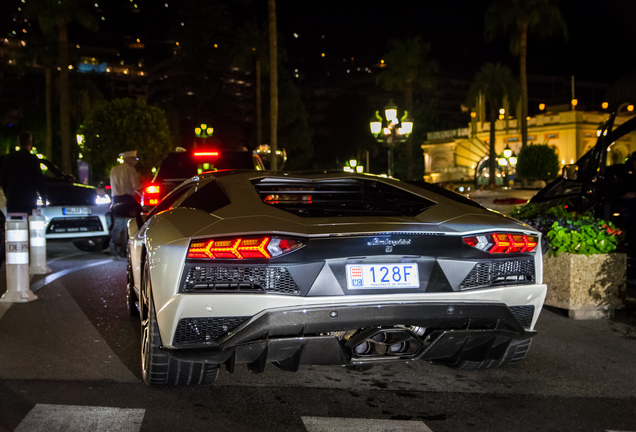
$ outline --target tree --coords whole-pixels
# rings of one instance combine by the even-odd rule
[[[92,167],[95,179],[99,180],[108,177],[110,169],[115,164],[119,154],[129,150],[137,150],[139,159],[138,170],[142,176],[149,176],[151,168],[159,164],[171,148],[172,139],[164,112],[159,108],[149,105],[141,99],[135,100],[128,98],[114,100],[106,103],[89,114],[79,132],[84,137],[83,152],[86,160]]]
[[[490,124],[489,163],[489,183],[494,185],[496,177],[496,164],[495,139],[496,135],[495,124],[498,117],[498,109],[503,106],[505,99],[515,101],[518,94],[518,87],[509,68],[499,63],[486,63],[482,68],[475,76],[469,90],[469,105],[473,104],[482,97],[485,102],[487,117]]]
[[[25,12],[28,17],[36,18],[44,34],[50,34],[56,31],[58,38],[58,56],[60,111],[60,128],[62,152],[62,170],[68,173],[72,171],[71,152],[70,111],[69,80],[69,52],[68,29],[69,24],[76,23],[87,29],[93,30],[97,28],[97,20],[87,9],[88,2],[84,0],[32,0],[27,3]]]
[[[276,0],[268,0],[269,37],[270,69],[270,144],[271,152],[275,155],[278,149],[277,137],[278,131],[278,50],[277,33],[276,10]],[[271,169],[275,171],[279,168],[276,157],[273,157],[271,161]]]
[[[38,28],[28,34],[26,40],[26,45],[20,49],[19,58],[19,62],[23,63],[27,66],[34,66],[41,62],[44,73],[45,83],[45,118],[46,122],[45,141],[45,154],[48,159],[53,160],[53,148],[52,101],[53,88],[52,69],[56,56],[57,49],[51,38],[52,35],[43,34]]]
[[[263,144],[262,132],[263,128],[262,113],[262,62],[264,58],[268,58],[268,49],[267,28],[260,28],[255,22],[246,22],[243,26],[238,28],[235,34],[235,38],[231,55],[232,61],[241,67],[251,66],[253,61],[255,74],[255,99],[256,121],[256,146]]]
[[[429,43],[424,43],[419,35],[405,40],[392,39],[388,42],[390,50],[383,56],[387,69],[379,74],[378,81],[387,90],[403,91],[406,111],[413,117],[413,96],[416,89],[421,88],[431,88],[434,84],[434,76],[437,72],[438,68],[436,61],[427,58],[431,48]],[[413,174],[413,159],[411,142],[407,140],[406,149],[407,170],[406,174],[407,180],[412,180]]]
[[[526,67],[528,36],[531,33],[542,39],[558,34],[567,39],[567,28],[559,9],[555,3],[559,0],[497,0],[489,6],[485,14],[485,35],[488,42],[500,33],[510,34],[510,49],[513,55],[518,55],[520,63],[521,105],[520,115],[522,146],[526,146],[527,140],[528,92]]]
[[[516,168],[516,173],[519,178],[530,179],[547,180],[555,178],[559,173],[559,162],[558,157],[554,149],[545,144],[531,145],[523,147],[520,151]]]

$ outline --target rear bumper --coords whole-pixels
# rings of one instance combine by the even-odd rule
[[[297,370],[301,364],[358,364],[388,361],[404,361],[421,359],[454,363],[461,360],[479,361],[502,358],[511,342],[528,339],[536,333],[528,328],[539,312],[533,305],[521,306],[522,310],[509,307],[502,303],[430,303],[417,302],[367,305],[341,305],[310,308],[295,308],[266,311],[244,322],[234,329],[204,347],[191,348],[163,349],[171,356],[197,362],[225,364],[229,371],[237,364],[247,364],[252,371],[261,372],[267,363],[275,363],[285,370]],[[343,338],[339,332],[357,329],[361,330],[349,338]]]
[[[105,237],[109,235],[108,227],[109,223],[107,216],[110,207],[107,204],[102,206],[78,206],[89,208],[91,214],[80,215],[64,214],[64,207],[53,206],[41,207],[42,214],[45,218],[46,228],[45,235],[47,240],[70,240],[99,237]]]

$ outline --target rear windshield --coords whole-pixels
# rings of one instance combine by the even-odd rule
[[[171,153],[162,163],[155,179],[155,180],[186,179],[207,171],[213,171],[225,169],[255,169],[255,163],[251,152],[221,151],[215,152],[201,152],[196,156],[190,152]]]
[[[303,217],[346,216],[404,216],[413,217],[436,203],[423,197],[390,185],[371,179],[335,179],[321,180],[265,178],[253,180],[253,184],[264,203]]]

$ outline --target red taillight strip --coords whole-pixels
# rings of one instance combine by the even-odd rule
[[[207,151],[201,151],[197,152],[194,152],[194,156],[197,157],[206,157],[215,156],[213,157],[219,156],[219,152]]]
[[[503,233],[492,233],[490,234],[483,234],[463,237],[463,242],[470,246],[491,254],[502,254],[532,252],[536,248],[538,237],[519,234]]]
[[[202,258],[207,259],[224,258],[229,259],[262,258],[271,258],[270,252],[266,249],[271,237],[263,237],[254,239],[244,239],[240,238],[224,240],[209,240],[201,242],[193,242],[190,246],[188,253],[188,258]]]

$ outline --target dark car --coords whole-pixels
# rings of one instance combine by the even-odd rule
[[[142,193],[142,205],[145,211],[149,211],[157,205],[162,198],[184,181],[201,173],[226,169],[241,169],[264,170],[263,163],[258,155],[246,150],[234,150],[219,148],[198,148],[190,151],[182,150],[169,153],[167,157],[163,160],[152,182],[144,187]]]
[[[534,203],[554,203],[567,201],[571,210],[579,212],[592,211],[596,217],[612,221],[622,228],[626,223],[623,198],[630,186],[627,181],[628,169],[626,163],[627,157],[636,150],[636,139],[634,132],[636,128],[636,116],[614,128],[616,115],[612,114],[599,131],[597,143],[574,164],[566,165],[563,169],[562,175],[553,181],[535,195],[529,202]],[[621,151],[615,151],[611,153],[615,157],[607,158],[614,146],[619,147]]]
[[[72,241],[77,248],[84,251],[100,251],[108,246],[108,213],[110,209],[110,197],[100,189],[92,186],[75,183],[73,177],[64,173],[54,164],[50,160],[42,159],[40,165],[45,178],[47,190],[47,203],[37,203],[41,213],[45,220],[45,231],[47,240],[57,240]],[[0,206],[6,215],[6,200],[2,193]]]

